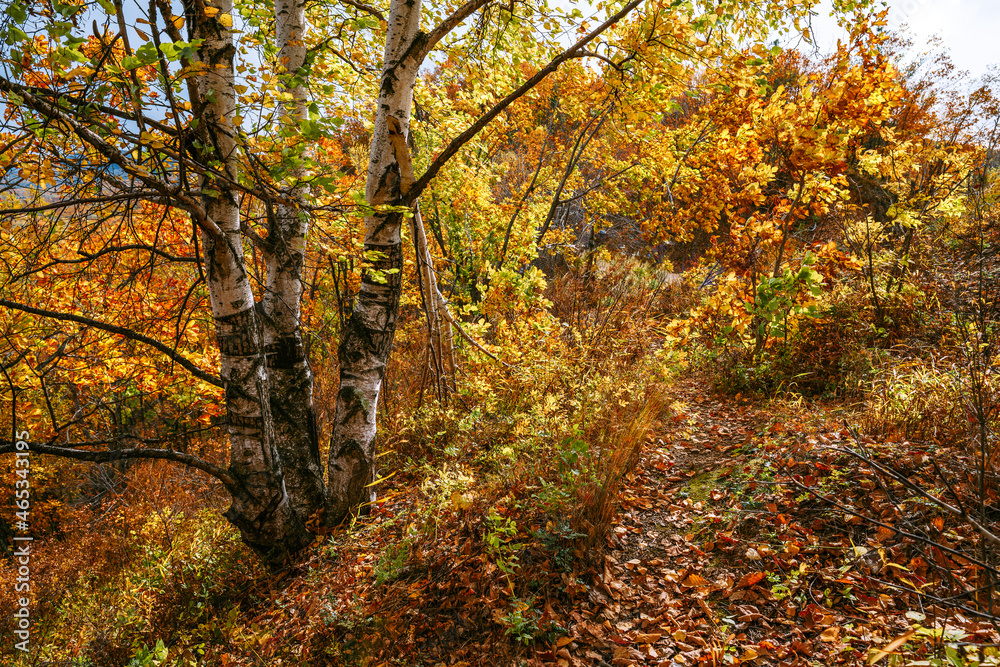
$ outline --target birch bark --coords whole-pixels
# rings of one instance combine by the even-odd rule
[[[306,186],[297,181],[308,175],[300,168],[291,172],[292,183],[282,192],[288,202],[276,205],[269,227],[265,293],[262,300],[264,341],[270,385],[270,407],[274,426],[276,447],[282,461],[286,488],[293,508],[302,521],[324,506],[326,493],[320,456],[318,431],[313,401],[313,375],[304,349],[301,328],[302,275],[310,220],[304,205],[308,194]],[[304,67],[306,58],[305,32],[307,27],[304,0],[275,0],[276,35],[278,47],[278,69],[285,78],[285,87],[292,97],[285,106],[282,127],[291,130],[308,117]]]
[[[372,499],[377,403],[394,334],[399,307],[402,266],[401,232],[403,216],[398,212],[377,212],[366,218],[364,249],[368,260],[362,275],[362,285],[339,347],[340,379],[329,458],[327,521],[339,523],[366,495]],[[400,172],[389,137],[391,118],[396,120],[404,139],[408,132],[413,90],[423,54],[422,35],[419,31],[421,0],[391,0],[382,77],[371,144],[366,186],[366,198],[369,205],[404,204],[400,186]]]
[[[224,384],[231,455],[229,472],[235,482],[229,486],[233,501],[225,516],[239,529],[245,542],[274,564],[304,546],[310,538],[290,505],[284,486],[281,461],[276,447],[268,397],[268,378],[260,327],[243,251],[239,205],[230,183],[237,183],[238,171],[236,132],[233,123],[235,100],[233,60],[235,51],[231,28],[232,0],[212,0],[217,12],[199,12],[195,7],[189,17],[196,39],[203,39],[198,56],[206,66],[195,82],[194,117],[199,120],[195,128],[203,159],[213,166],[218,176],[203,177],[201,185],[205,213],[221,232],[202,234],[208,287],[220,355],[220,376]]]

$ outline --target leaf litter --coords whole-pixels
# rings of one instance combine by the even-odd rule
[[[398,479],[365,521],[316,550],[303,575],[275,592],[254,623],[275,629],[260,638],[260,657],[287,655],[311,664],[442,665],[626,666],[884,664],[958,651],[975,660],[1000,641],[994,626],[921,593],[942,580],[942,567],[965,586],[967,606],[975,604],[978,570],[968,558],[914,542],[894,527],[919,524],[957,548],[974,537],[926,506],[898,506],[879,493],[870,469],[839,450],[850,442],[842,405],[765,404],[702,394],[704,384],[690,378],[674,385],[674,416],[653,434],[635,471],[627,477],[617,517],[601,549],[584,554],[571,528],[554,526],[544,515],[505,523],[504,506],[487,507],[483,498],[465,499],[435,518],[434,530],[427,530],[405,479]],[[926,452],[911,444],[869,442],[870,448],[916,475],[927,473]],[[819,499],[829,497],[860,515],[880,519],[879,527]],[[299,641],[292,650],[285,641],[291,636]]]

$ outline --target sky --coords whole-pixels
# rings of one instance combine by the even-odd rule
[[[974,78],[986,74],[991,64],[1000,65],[1000,0],[887,0],[890,10],[888,20],[890,29],[906,28],[905,32],[914,39],[914,47],[918,49],[927,48],[929,38],[936,35],[942,40],[957,68],[968,71]],[[840,33],[836,23],[828,18],[830,1],[826,0],[823,9],[813,22],[818,46],[824,49],[834,46]]]

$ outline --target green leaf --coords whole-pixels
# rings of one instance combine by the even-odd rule
[[[82,7],[70,4],[66,4],[55,2],[53,4],[54,9],[62,16],[68,18],[73,16],[77,13],[82,10]]]
[[[26,21],[27,15],[26,8],[19,2],[13,2],[8,8],[6,12],[15,22],[22,23]]]

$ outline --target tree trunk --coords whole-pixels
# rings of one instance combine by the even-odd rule
[[[269,225],[266,287],[262,302],[265,346],[270,387],[270,407],[274,426],[276,446],[282,462],[286,488],[292,507],[303,522],[324,506],[326,492],[319,449],[319,437],[313,401],[313,375],[303,347],[301,328],[302,277],[309,220],[305,207],[306,187],[297,181],[307,175],[301,168],[292,172],[293,183],[283,191],[285,198],[295,203],[277,205]],[[279,72],[288,77],[286,87],[293,97],[286,105],[283,126],[289,128],[308,117],[305,85],[289,83],[305,81],[299,70],[305,64],[306,50],[304,36],[306,28],[304,0],[276,0],[275,9]]]
[[[377,403],[398,316],[403,261],[401,242],[402,214],[398,212],[376,212],[365,220],[365,266],[362,273],[362,284],[338,351],[340,379],[329,459],[329,498],[326,517],[328,522],[339,522],[366,497],[372,500]],[[404,138],[408,132],[413,89],[422,56],[418,56],[419,48],[414,48],[419,29],[421,0],[391,0],[382,78],[371,145],[366,187],[366,201],[373,206],[403,203],[399,165],[390,142],[390,118],[395,119]]]
[[[238,179],[237,152],[233,122],[235,103],[232,33],[220,19],[232,13],[232,0],[214,0],[219,11],[213,16],[189,16],[197,39],[204,39],[198,55],[209,67],[196,80],[195,116],[199,121],[196,129],[206,157],[216,162],[223,178],[203,178],[202,191],[212,191],[202,198],[206,216],[217,225],[222,234],[202,233],[207,281],[220,354],[220,373],[225,389],[228,431],[231,451],[229,471],[235,482],[229,486],[234,501],[225,516],[240,530],[244,541],[274,565],[311,540],[289,503],[283,480],[281,461],[275,443],[268,396],[268,378],[260,326],[244,257],[238,201],[229,183]]]

